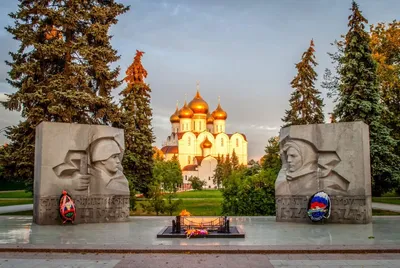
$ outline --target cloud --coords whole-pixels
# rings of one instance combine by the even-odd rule
[[[251,130],[252,129],[263,130],[272,131],[276,131],[280,129],[280,127],[274,126],[270,127],[272,126],[264,125],[258,125],[252,124],[254,125],[250,125]]]
[[[173,10],[172,14],[170,15],[175,16],[179,14],[180,7],[180,4],[179,4],[176,6],[175,7]]]
[[[5,93],[0,93],[0,101],[7,101],[8,99],[8,95],[7,97]]]

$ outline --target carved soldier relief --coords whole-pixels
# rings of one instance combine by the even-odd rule
[[[365,223],[370,222],[372,213],[371,204],[371,183],[369,149],[369,135],[368,126],[361,122],[350,122],[346,123],[291,126],[282,128],[280,134],[280,153],[282,166],[275,183],[276,211],[277,221],[306,221],[307,217],[305,213],[308,201],[311,196],[320,191],[327,193],[332,201],[332,217],[328,220],[332,222],[355,223]]]
[[[95,222],[107,222],[127,220],[129,215],[129,198],[130,194],[128,181],[124,175],[121,163],[124,152],[124,130],[105,126],[60,123],[42,122],[36,129],[35,174],[34,183],[34,222],[40,224],[58,224],[57,213],[57,201],[62,191],[66,190],[75,201],[77,211],[76,218],[76,223]]]
[[[288,139],[282,143],[281,157],[283,165],[276,184],[276,195],[299,195],[297,194],[311,195],[320,190],[327,190],[331,192],[339,192],[346,193],[350,182],[334,171],[335,166],[340,162],[340,159],[336,153],[337,152],[324,152],[318,151],[312,143],[298,139]]]
[[[54,167],[53,170],[60,180],[60,182],[65,188],[69,188],[71,193],[78,194],[102,194],[129,195],[129,187],[128,182],[123,173],[121,164],[122,156],[122,151],[116,140],[112,136],[98,139],[91,143],[85,151],[76,151],[72,150],[68,151],[64,162]]]

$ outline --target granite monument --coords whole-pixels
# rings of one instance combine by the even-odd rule
[[[331,198],[331,217],[326,221],[337,223],[371,223],[372,212],[371,201],[371,181],[369,139],[369,126],[361,122],[347,122],[345,123],[302,125],[296,125],[282,128],[280,132],[280,143],[282,166],[275,183],[276,221],[303,222],[308,221],[307,208],[309,198],[318,191],[325,191]]]
[[[124,175],[121,163],[124,151],[124,130],[107,126],[43,122],[36,127],[34,188],[34,222],[38,224],[59,224],[58,201],[63,190],[67,191],[74,201],[77,209],[76,223],[115,222],[128,220],[129,214],[129,187],[127,179]]]

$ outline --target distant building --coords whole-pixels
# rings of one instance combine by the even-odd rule
[[[188,179],[192,176],[196,176],[207,183],[203,188],[217,188],[213,181],[214,171],[217,165],[217,157],[222,156],[231,155],[235,151],[240,164],[247,165],[247,149],[248,143],[244,134],[239,133],[227,134],[225,130],[227,114],[222,108],[219,101],[216,109],[211,114],[208,104],[200,95],[198,85],[197,92],[192,101],[188,105],[185,100],[184,106],[180,109],[177,105],[175,112],[170,116],[171,128],[171,134],[163,144],[161,149],[167,160],[171,160],[174,155],[177,157],[182,168],[183,178],[183,189],[190,189],[191,185]]]

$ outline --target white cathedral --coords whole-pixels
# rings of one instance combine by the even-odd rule
[[[227,134],[225,130],[227,114],[222,108],[219,101],[216,109],[211,114],[207,102],[200,96],[199,89],[199,84],[197,84],[197,92],[192,101],[188,105],[185,100],[184,106],[180,109],[176,106],[176,111],[170,116],[171,127],[172,133],[162,145],[162,151],[166,159],[169,160],[176,156],[181,166],[183,175],[183,190],[191,189],[191,183],[187,180],[192,176],[196,176],[207,183],[203,188],[211,189],[218,187],[213,182],[214,171],[217,165],[217,156],[225,157],[228,153],[231,156],[234,150],[238,158],[240,164],[247,165],[247,149],[248,143],[244,134],[239,133]]]

